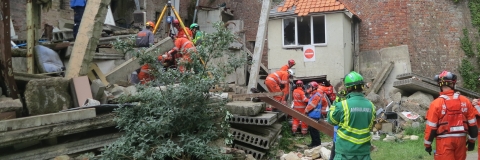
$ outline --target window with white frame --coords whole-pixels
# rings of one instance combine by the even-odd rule
[[[319,16],[311,16],[299,17],[287,18],[283,19],[282,34],[283,32],[283,47],[296,47],[306,45],[326,45],[326,38],[325,19],[325,15]]]

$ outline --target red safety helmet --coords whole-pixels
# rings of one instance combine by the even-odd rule
[[[179,24],[179,20],[175,19],[173,20],[173,24]]]
[[[155,25],[152,21],[148,21],[148,23],[147,21],[145,25],[151,27],[155,27]]]
[[[448,71],[444,70],[444,71],[440,73],[441,74],[435,76],[434,79],[439,85],[440,86],[444,86],[452,84],[455,84],[457,80],[457,76],[454,74]]]
[[[319,86],[319,84],[317,82],[313,81],[309,83],[310,86],[314,88],[318,88]]]
[[[288,60],[288,65],[290,66],[294,66],[296,64],[294,60],[293,59],[289,59],[291,60]]]
[[[299,80],[296,81],[296,86],[299,87],[303,86],[303,81]]]

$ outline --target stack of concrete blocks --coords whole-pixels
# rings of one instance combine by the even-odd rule
[[[65,30],[63,31],[53,32],[53,37],[52,41],[56,42],[63,41],[68,41],[73,40],[74,36],[73,38],[73,31],[69,30]]]
[[[233,148],[244,150],[247,154],[251,154],[254,158],[258,159],[262,159],[271,148],[280,133],[282,125],[276,121],[282,116],[276,112],[266,112],[265,110],[266,106],[265,102],[239,101],[233,101],[226,105],[227,109],[235,116],[229,119],[230,125],[231,125],[230,132],[233,136],[234,140]]]

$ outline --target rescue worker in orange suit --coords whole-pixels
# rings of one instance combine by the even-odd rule
[[[305,93],[303,89],[303,81],[299,80],[297,80],[296,83],[296,88],[293,92],[293,108],[299,112],[302,113],[304,113],[306,106],[309,100],[305,95]],[[295,134],[298,128],[298,127],[300,120],[294,117],[293,116],[292,131]],[[302,122],[301,127],[301,133],[304,135],[306,135],[308,130],[308,126],[307,124]]]
[[[478,130],[476,116],[478,114],[477,110],[473,107],[468,98],[457,93],[455,93],[455,86],[457,79],[456,75],[447,71],[442,72],[433,79],[437,82],[440,88],[440,96],[431,103],[426,116],[426,125],[424,141],[425,151],[431,154],[432,150],[431,144],[436,137],[436,151],[434,154],[434,159],[439,160],[462,160],[466,159],[466,150],[471,151],[474,149],[476,140],[478,135]],[[468,134],[468,141],[466,135]]]
[[[478,101],[479,101],[479,98],[475,99],[472,102],[472,104],[479,114],[477,116],[477,127],[480,127],[480,121],[479,123],[480,117],[480,105]],[[480,144],[477,149],[477,155],[479,158],[480,160]],[[478,78],[479,82],[480,80],[480,75]],[[480,135],[480,132],[477,134]]]
[[[288,60],[287,64],[281,67],[280,70],[284,71],[288,71],[290,69],[296,64],[294,60],[293,59],[289,59],[291,60]],[[288,99],[288,95],[290,92],[290,83],[288,83],[284,88],[283,90],[282,88],[282,92],[284,92],[284,98],[285,100]],[[292,74],[289,76],[293,76]]]
[[[326,106],[322,108],[322,114],[325,118],[326,117],[328,104],[330,104],[330,105],[335,101],[336,97],[335,93],[334,92],[333,86],[331,85],[329,81],[323,81],[319,87],[319,90],[322,90],[324,94],[328,99],[329,100],[327,105],[324,105]]]
[[[288,71],[286,70],[290,69],[296,64],[294,60],[293,59],[289,59],[291,60],[288,60],[288,63],[280,68],[280,70],[284,71]]]
[[[193,34],[191,30],[187,27],[181,27],[179,20],[175,19],[172,23],[174,27],[175,27],[178,32],[176,35],[176,38],[187,38],[187,35],[185,33],[184,29],[185,29],[190,37],[192,37]]]
[[[149,47],[153,45],[154,43],[154,38],[153,29],[155,25],[153,22],[149,21],[144,25],[147,27],[137,34],[136,41],[136,46],[139,47]],[[138,78],[141,84],[144,84],[154,79],[154,76],[149,73],[150,72],[150,68],[148,64],[144,64],[137,73],[138,74]]]
[[[280,71],[277,71],[268,75],[265,81],[265,83],[269,92],[282,92],[282,89],[283,91],[285,87],[288,87],[289,79],[289,75],[294,71],[290,70],[286,71],[278,70]],[[283,96],[274,96],[273,98],[278,101],[283,103],[286,104],[285,99],[285,91]],[[271,110],[274,108],[267,107],[267,110]]]
[[[321,119],[322,117],[321,113],[321,109],[326,103],[327,105],[327,100],[323,95],[323,91],[318,89],[319,86],[317,82],[313,81],[309,83],[310,87],[307,91],[309,91],[310,95],[310,98],[308,104],[305,109],[304,113],[310,117],[311,118],[317,121]],[[316,129],[310,126],[308,128],[311,138],[311,144],[307,146],[311,148],[321,145],[320,134],[320,132]]]
[[[179,58],[179,69],[182,73],[186,71],[186,64],[191,62],[191,58],[190,57],[191,53],[196,52],[196,48],[195,47],[191,41],[184,37],[181,38],[177,38],[174,43],[175,47],[171,49],[171,50],[165,53],[165,54],[158,57],[158,61],[160,61],[163,63],[174,58],[174,56]]]

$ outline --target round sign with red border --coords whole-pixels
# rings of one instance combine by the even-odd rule
[[[314,57],[314,51],[311,49],[306,49],[304,52],[304,54],[305,58],[310,59]]]

